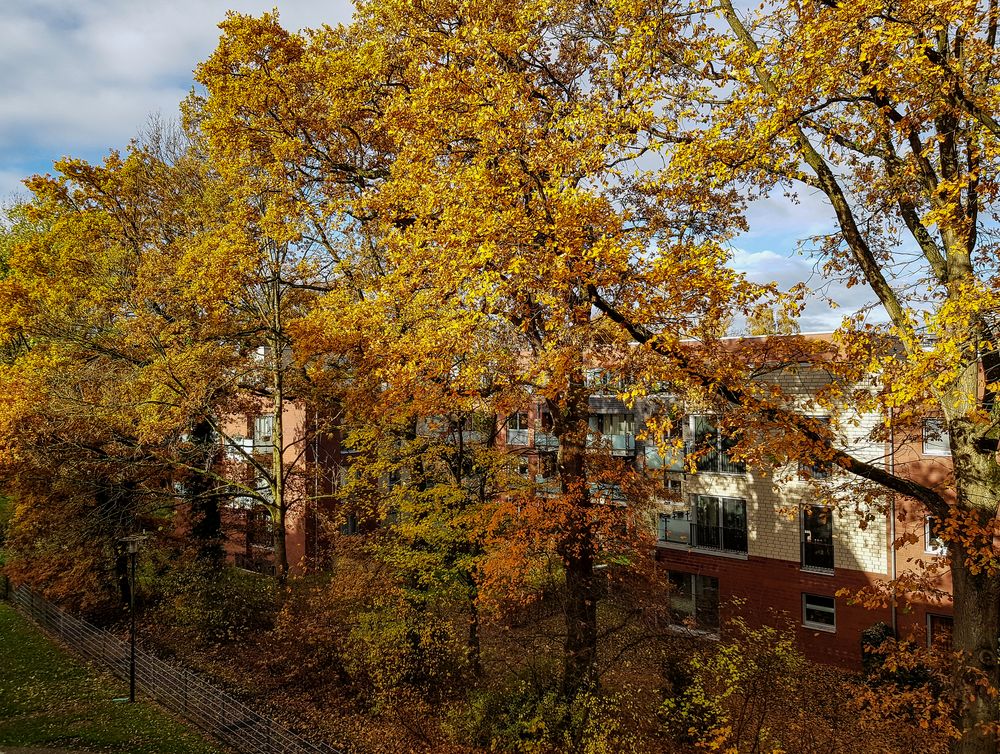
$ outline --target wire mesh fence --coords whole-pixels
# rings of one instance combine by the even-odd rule
[[[241,752],[268,754],[343,754],[329,745],[310,741],[296,734],[187,670],[169,664],[145,651],[137,649],[135,663],[136,688],[201,728],[223,743]],[[20,610],[83,657],[106,668],[117,677],[128,681],[130,670],[130,645],[114,635],[66,612],[22,586],[9,591],[9,599]]]

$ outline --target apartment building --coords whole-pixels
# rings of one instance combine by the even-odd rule
[[[947,597],[927,600],[912,598],[874,611],[852,603],[849,595],[946,555],[934,534],[934,524],[913,501],[885,498],[880,508],[852,499],[851,479],[837,468],[797,463],[763,469],[745,465],[730,455],[731,444],[717,428],[719,418],[694,406],[675,405],[674,435],[656,443],[646,436],[646,422],[671,399],[654,394],[629,406],[618,397],[620,388],[595,367],[586,371],[590,396],[590,442],[624,466],[656,480],[655,557],[669,575],[671,611],[679,627],[717,636],[728,617],[738,613],[752,623],[792,625],[808,658],[851,668],[859,667],[861,632],[879,622],[895,627],[900,635],[934,636],[949,632],[951,605]],[[875,413],[861,414],[846,405],[833,412],[807,411],[818,421],[829,421],[841,447],[860,459],[924,481],[940,483],[949,475],[948,443],[938,420],[928,416],[921,427],[894,428],[892,418]],[[538,400],[493,423],[496,444],[510,455],[512,468],[538,495],[558,492],[558,442],[544,401]],[[305,448],[287,450],[287,463],[306,463],[316,478],[300,480],[302,497],[331,492],[337,473],[316,473],[319,468],[336,469],[350,463],[351,451],[336,438],[304,440]],[[286,541],[291,565],[309,563],[324,546],[317,507],[303,503],[290,508]],[[260,569],[270,548],[264,508],[246,505],[244,530],[237,531],[229,548],[238,564]],[[800,396],[803,404],[833,378],[821,365],[798,364],[772,373],[787,396]],[[255,453],[270,452],[267,416],[249,417],[232,434]],[[610,502],[628,502],[614,484],[593,491]],[[289,407],[285,427],[305,427],[307,418],[301,410]],[[456,427],[465,442],[481,440],[481,431],[470,425]],[[342,521],[342,534],[358,531],[357,520]],[[305,429],[293,429],[293,436],[308,437]],[[907,540],[901,549],[892,547],[893,540]],[[951,586],[942,578],[941,588],[946,594]]]
[[[733,458],[728,451],[732,444],[717,429],[718,418],[695,407],[674,407],[680,414],[672,436],[655,443],[647,436],[645,422],[670,399],[655,395],[629,406],[619,399],[614,384],[603,382],[599,370],[590,370],[588,382],[594,390],[590,400],[592,441],[657,481],[656,558],[667,570],[672,589],[668,596],[677,624],[716,636],[727,617],[738,613],[752,623],[793,625],[801,648],[810,659],[851,668],[860,667],[862,631],[881,621],[897,630],[897,634],[931,640],[951,630],[950,584],[944,575],[939,583],[943,596],[935,598],[912,596],[875,611],[853,603],[850,595],[947,555],[934,533],[934,523],[915,502],[885,495],[874,506],[855,498],[851,477],[837,467],[797,463],[756,469]],[[922,427],[893,431],[891,419],[878,413],[860,414],[846,404],[836,411],[805,411],[818,421],[831,422],[841,448],[860,459],[928,483],[941,484],[949,473],[948,443],[938,419],[926,418]],[[558,447],[542,403],[509,417],[506,444],[540,485],[554,482]],[[800,364],[772,374],[787,395],[801,397],[803,404],[833,378],[820,366]]]

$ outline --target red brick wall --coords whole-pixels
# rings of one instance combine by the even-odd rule
[[[678,549],[658,548],[657,559],[670,570],[712,576],[718,579],[724,632],[725,617],[738,610],[751,625],[793,625],[800,648],[810,660],[832,664],[851,669],[860,669],[860,640],[862,631],[877,622],[891,623],[890,610],[871,610],[849,605],[845,597],[836,597],[836,631],[831,633],[802,626],[802,593],[833,597],[841,588],[856,590],[883,577],[873,574],[839,569],[832,575],[816,574],[802,571],[798,563],[765,558],[751,557],[746,560],[698,553]]]

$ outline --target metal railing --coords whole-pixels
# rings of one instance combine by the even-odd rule
[[[832,542],[817,542],[801,541],[801,565],[804,570],[814,570],[828,572],[834,571],[834,546]]]
[[[696,467],[698,471],[725,474],[746,474],[746,463],[731,460],[727,452],[718,450],[710,450],[696,459]],[[688,453],[694,453],[699,447],[694,444],[688,444]]]
[[[737,553],[747,553],[748,540],[746,527],[729,527],[692,523],[691,527],[692,533],[692,543],[694,547]]]
[[[147,652],[136,649],[136,688],[199,727],[223,743],[241,752],[267,754],[343,754],[327,744],[312,742],[298,735],[200,678],[189,670],[171,665]],[[117,677],[125,680],[129,679],[129,645],[114,635],[68,613],[22,586],[10,591],[11,602],[21,611],[32,618],[42,629],[58,638],[81,656],[104,667]]]

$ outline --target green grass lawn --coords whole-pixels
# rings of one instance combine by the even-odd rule
[[[128,686],[109,675],[96,672],[56,646],[8,604],[0,602],[0,746],[60,748],[97,752],[118,752],[133,754],[219,754],[222,750],[209,743],[194,729],[190,729],[151,702],[141,701],[133,705],[111,701],[117,697],[128,697]]]

